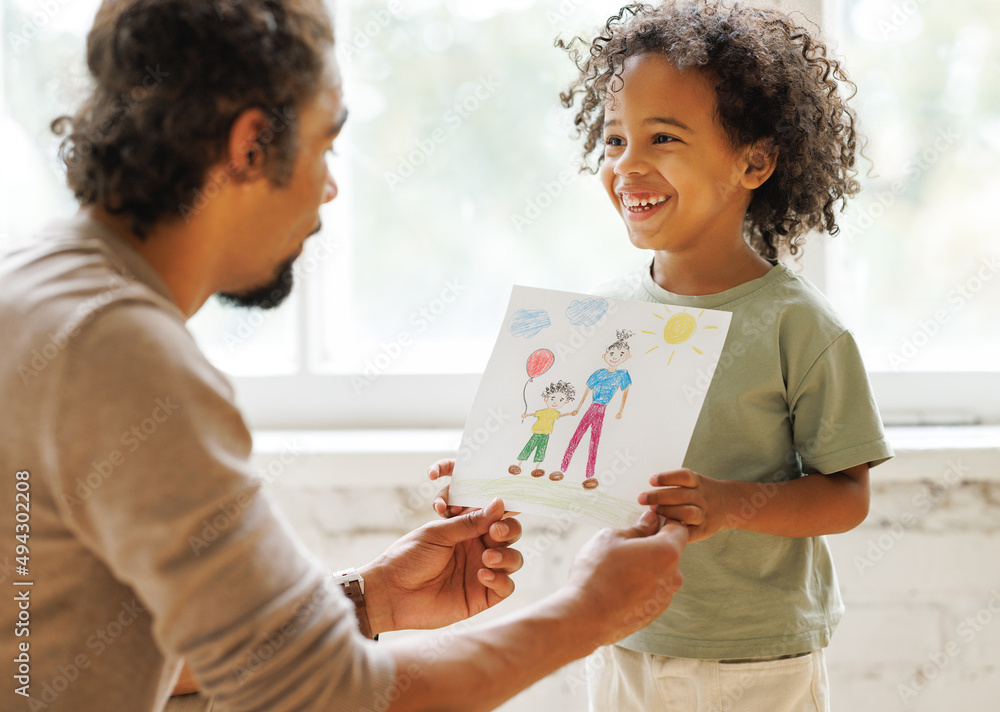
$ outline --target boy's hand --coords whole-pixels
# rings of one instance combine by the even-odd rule
[[[685,524],[688,529],[690,542],[704,540],[721,530],[728,528],[727,519],[736,500],[733,483],[704,476],[685,468],[655,475],[650,478],[650,484],[660,489],[640,493],[638,503],[648,506],[662,516]]]
[[[432,503],[432,507],[439,516],[446,518],[457,516],[471,510],[461,506],[448,506],[449,492],[449,485],[445,484],[436,494]],[[432,464],[428,471],[428,476],[431,481],[444,477],[448,477],[452,475],[455,463],[454,457],[440,460]]]
[[[436,494],[431,506],[440,517],[449,518],[470,512],[476,509],[471,507],[452,506],[448,505],[449,497],[449,485],[445,485]],[[428,479],[435,480],[442,477],[450,477],[453,473],[455,462],[455,458],[446,458],[433,463],[428,470]],[[505,512],[504,519],[517,516],[520,512]],[[499,542],[513,543],[517,539],[498,539]],[[520,532],[520,523],[513,522],[517,527]]]

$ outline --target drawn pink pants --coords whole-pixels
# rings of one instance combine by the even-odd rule
[[[597,452],[602,430],[606,404],[593,403],[584,415],[572,437],[561,464],[561,468],[563,472],[567,470],[574,453],[588,427],[592,430],[586,472],[586,478],[593,478],[595,469]]]

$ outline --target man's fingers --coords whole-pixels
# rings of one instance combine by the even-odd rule
[[[657,538],[662,538],[668,540],[674,544],[679,552],[688,543],[689,537],[689,529],[682,523],[675,520],[668,519],[666,522],[654,536]]]
[[[522,532],[522,525],[517,519],[511,518],[505,518],[492,524],[484,538],[485,545],[490,548],[508,546],[516,542],[521,538]]]
[[[426,525],[434,534],[438,536],[442,544],[450,546],[472,538],[485,535],[494,523],[500,521],[504,514],[503,504],[501,498],[495,498],[488,506],[482,509],[472,510],[442,522],[436,522]]]
[[[670,506],[662,505],[656,507],[656,511],[659,515],[664,517],[669,520],[674,520],[685,525],[696,526],[703,524],[706,519],[705,511],[699,507],[692,505],[676,505]]]
[[[480,569],[477,574],[478,581],[485,587],[489,589],[501,599],[509,597],[514,591],[515,585],[512,579],[505,573],[488,569]]]
[[[499,549],[488,549],[483,552],[482,557],[482,561],[484,565],[491,569],[509,574],[515,573],[521,569],[523,565],[523,557],[520,552],[514,549],[506,548]]]
[[[622,530],[623,534],[626,538],[646,537],[656,533],[660,528],[659,516],[651,510],[645,510],[637,523],[628,529]]]

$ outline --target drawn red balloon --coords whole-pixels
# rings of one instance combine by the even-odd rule
[[[527,360],[526,367],[527,373],[531,379],[543,374],[551,367],[554,362],[554,355],[549,349],[539,349],[531,354]]]

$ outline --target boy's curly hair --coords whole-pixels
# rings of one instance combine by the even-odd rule
[[[62,116],[51,123],[54,133],[68,132],[59,153],[66,166],[68,183],[81,205],[98,205],[113,213],[128,216],[134,233],[142,239],[158,221],[183,217],[186,204],[197,202],[209,168],[224,157],[232,121],[244,110],[258,107],[269,117],[271,128],[261,132],[259,143],[266,156],[267,178],[278,187],[288,183],[297,151],[297,111],[316,94],[324,64],[324,54],[334,43],[332,24],[321,0],[103,0],[87,40],[87,63],[95,87],[74,117]]]
[[[575,398],[575,388],[568,382],[560,380],[558,382],[554,382],[544,389],[542,393],[543,400],[555,394],[560,392],[564,394],[569,402]]]
[[[855,130],[856,115],[846,102],[857,90],[838,60],[828,57],[826,46],[782,12],[711,0],[669,1],[658,7],[636,2],[623,7],[591,42],[577,37],[567,43],[558,38],[555,45],[567,51],[581,73],[560,97],[565,108],[571,108],[579,96],[581,105],[574,119],[578,134],[585,136],[583,157],[586,161],[602,144],[604,109],[609,89],[619,89],[625,58],[646,53],[660,53],[681,70],[694,68],[714,73],[716,80],[717,118],[734,148],[758,147],[778,149],[777,165],[771,177],[755,191],[744,222],[744,233],[755,250],[764,257],[775,258],[783,247],[795,256],[803,241],[803,233],[819,227],[834,235],[839,231],[834,209],[860,190],[855,162],[860,136]],[[842,96],[841,83],[851,88],[850,96]],[[604,159],[598,152],[594,173]]]

